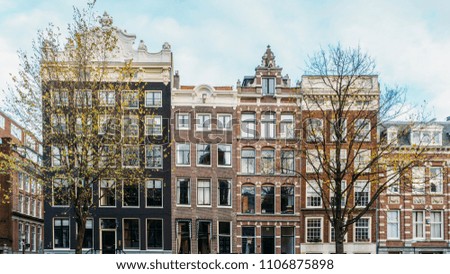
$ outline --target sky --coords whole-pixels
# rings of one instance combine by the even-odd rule
[[[255,67],[260,64],[266,46],[270,45],[276,57],[277,64],[283,68],[283,74],[289,74],[293,86],[305,71],[307,58],[322,48],[339,43],[345,47],[360,47],[375,60],[381,86],[399,86],[407,88],[407,103],[419,107],[426,103],[427,112],[439,120],[445,120],[450,114],[450,77],[448,67],[450,63],[450,1],[379,0],[375,1],[334,1],[280,0],[276,1],[254,0],[213,0],[207,1],[195,0],[97,0],[95,7],[100,16],[105,10],[113,17],[114,25],[137,35],[135,47],[143,39],[151,53],[160,51],[164,42],[171,43],[174,59],[174,70],[179,70],[182,85],[210,84],[215,85],[236,85],[236,81],[247,75],[253,75]],[[7,84],[11,82],[10,73],[16,73],[19,65],[17,50],[31,51],[31,45],[39,30],[52,23],[64,30],[72,18],[73,6],[86,7],[85,0],[0,0],[0,96],[5,96]]]

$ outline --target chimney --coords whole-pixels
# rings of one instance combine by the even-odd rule
[[[176,71],[175,72],[174,78],[173,82],[173,85],[174,89],[180,89],[180,78],[178,70]]]

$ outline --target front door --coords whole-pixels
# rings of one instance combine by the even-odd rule
[[[102,233],[101,239],[102,241],[102,254],[115,254],[116,246],[116,231],[103,230]]]

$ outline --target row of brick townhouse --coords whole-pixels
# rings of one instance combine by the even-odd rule
[[[42,200],[33,199],[26,174],[16,175],[15,198],[12,202],[14,226],[31,246],[32,251],[42,249],[48,253],[74,253],[78,230],[74,212],[66,196],[57,194],[74,191],[59,171],[62,165],[64,145],[58,135],[84,127],[84,123],[95,124],[91,132],[101,140],[109,133],[109,125],[113,117],[119,121],[113,136],[120,136],[122,143],[113,150],[107,149],[110,144],[100,142],[98,148],[120,156],[114,167],[133,173],[144,169],[144,177],[136,184],[128,184],[129,177],[105,176],[92,186],[92,206],[89,210],[83,246],[84,253],[175,253],[179,254],[236,253],[284,254],[301,253],[335,253],[335,233],[325,205],[334,199],[331,189],[326,200],[314,190],[326,180],[326,172],[322,171],[319,152],[330,158],[337,153],[334,129],[337,123],[332,116],[334,96],[319,76],[306,75],[293,87],[289,77],[276,62],[274,53],[268,45],[254,74],[237,81],[236,87],[204,84],[182,86],[179,72],[174,73],[171,46],[166,42],[158,53],[150,53],[142,41],[134,48],[136,36],[114,28],[119,50],[107,61],[110,69],[129,66],[136,71],[127,90],[112,89],[115,83],[122,81],[119,75],[96,88],[77,87],[73,90],[66,88],[67,83],[49,83],[43,93],[50,94],[52,108],[44,109],[43,164],[54,169],[45,191],[48,197],[45,201],[45,228],[42,219]],[[344,161],[351,154],[355,159],[351,170],[368,161],[381,144],[383,137],[398,139],[396,153],[408,154],[418,142],[428,138],[427,161],[416,163],[409,176],[403,174],[398,186],[390,186],[359,220],[349,225],[344,244],[346,253],[448,252],[449,235],[448,192],[447,170],[450,122],[437,122],[404,131],[407,122],[391,123],[378,127],[377,113],[380,96],[378,76],[363,76],[354,84],[365,92],[354,96],[352,105],[341,123],[345,128],[344,133],[356,136],[357,149],[344,140],[338,150]],[[353,214],[362,213],[376,187],[366,187],[371,175],[363,173],[353,189],[348,190],[348,203],[356,207]],[[76,106],[79,93],[84,97],[84,111],[99,110],[90,120],[74,117],[71,121],[64,111]],[[1,234],[2,240],[16,252],[21,249],[20,237]],[[14,138],[16,130],[10,128],[12,137],[2,138],[2,149],[10,149],[9,142],[26,142],[25,137]],[[310,97],[316,97],[317,108],[307,103]],[[0,121],[0,130],[10,127],[8,122]],[[91,167],[100,168],[103,155]],[[346,174],[341,182],[351,181],[351,174]],[[40,203],[32,211],[28,210],[30,203]],[[121,107],[120,114],[110,110],[117,106]],[[324,145],[318,150],[317,140]],[[106,13],[102,20],[111,20]],[[44,234],[43,244],[38,244]]]

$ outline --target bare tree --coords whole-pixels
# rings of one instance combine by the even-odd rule
[[[83,243],[87,220],[97,205],[93,200],[93,188],[99,186],[98,200],[102,203],[114,203],[112,194],[120,191],[128,186],[138,186],[138,182],[143,179],[145,169],[142,158],[145,145],[144,134],[139,134],[140,125],[139,116],[145,112],[138,107],[140,98],[144,98],[143,84],[136,78],[137,68],[132,66],[132,59],[118,64],[111,61],[119,49],[117,43],[117,30],[112,24],[112,18],[105,14],[101,17],[97,16],[94,10],[95,1],[83,9],[74,8],[73,22],[68,25],[65,43],[61,42],[61,35],[58,28],[51,25],[46,29],[38,32],[37,40],[33,44],[33,55],[20,51],[21,67],[18,76],[13,77],[13,84],[9,90],[12,96],[9,102],[10,111],[34,133],[42,138],[44,151],[43,165],[35,165],[32,170],[44,186],[46,201],[53,206],[62,206],[68,212],[73,212],[77,227],[76,253],[82,253]],[[164,151],[159,151],[147,160],[162,161]],[[123,189],[118,183],[118,178],[127,178]],[[123,200],[134,199],[123,194]],[[153,124],[145,129],[151,131]],[[154,127],[155,132],[162,129]]]
[[[374,60],[359,48],[343,48],[340,44],[336,46],[329,46],[328,50],[322,49],[307,60],[307,75],[303,76],[301,86],[303,135],[301,141],[301,150],[299,154],[304,163],[304,169],[296,172],[307,184],[306,207],[316,207],[326,215],[334,230],[336,253],[344,253],[344,243],[349,227],[359,221],[363,216],[374,212],[379,194],[398,181],[399,175],[405,172],[421,158],[423,149],[419,147],[406,157],[394,153],[398,148],[394,139],[383,136],[379,137],[377,131],[380,126],[405,114],[408,110],[405,100],[405,90],[401,88],[386,88],[380,91]],[[389,168],[389,177],[384,176]],[[413,124],[406,125],[405,130]]]

